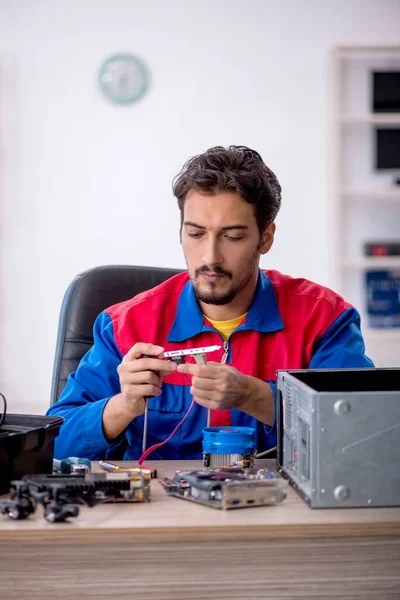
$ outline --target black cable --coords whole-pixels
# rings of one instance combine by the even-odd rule
[[[2,415],[0,412],[0,427],[1,427],[5,419],[7,410],[7,404],[5,396],[0,392],[0,397],[1,397],[3,401],[4,409]]]

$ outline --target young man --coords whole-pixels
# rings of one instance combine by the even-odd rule
[[[124,459],[137,459],[141,456],[145,401],[148,396],[148,447],[166,439],[186,413],[194,397],[195,403],[191,413],[171,440],[153,453],[151,458],[192,459],[201,457],[202,428],[206,426],[207,409],[211,409],[211,425],[229,424],[255,427],[257,434],[258,452],[276,446],[275,413],[276,371],[280,369],[362,367],[374,366],[365,355],[358,312],[333,291],[303,279],[294,279],[278,272],[259,270],[260,255],[267,254],[273,244],[276,218],[281,203],[281,188],[273,172],[266,166],[257,152],[245,147],[232,146],[228,148],[215,147],[187,162],[173,184],[181,215],[181,241],[188,272],[180,274],[151,290],[106,310],[97,318],[94,328],[94,344],[70,378],[61,398],[47,413],[64,417],[65,421],[56,440],[55,455],[60,458],[72,455],[94,459],[109,457],[123,443]],[[218,345],[222,348],[209,354],[207,365],[186,364],[180,365],[159,358],[162,351]]]

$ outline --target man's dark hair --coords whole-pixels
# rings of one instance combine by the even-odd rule
[[[173,182],[173,192],[178,201],[178,205],[181,212],[181,228],[183,223],[184,202],[188,193],[191,189],[206,194],[213,194],[228,191],[236,192],[247,202],[254,205],[254,212],[259,230],[261,236],[267,226],[274,221],[280,208],[281,200],[281,187],[275,175],[264,163],[259,153],[245,146],[236,146],[232,145],[227,148],[220,146],[212,147],[205,152],[189,159],[175,178]]]

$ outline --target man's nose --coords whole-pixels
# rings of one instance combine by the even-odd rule
[[[218,240],[214,239],[208,239],[205,244],[204,250],[202,258],[202,262],[206,265],[212,266],[215,265],[221,265],[223,262],[223,258]]]

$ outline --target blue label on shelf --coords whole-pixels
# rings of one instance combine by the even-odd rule
[[[396,327],[400,326],[400,271],[395,271],[370,271],[366,272],[367,306],[367,310],[369,326],[374,327]]]

